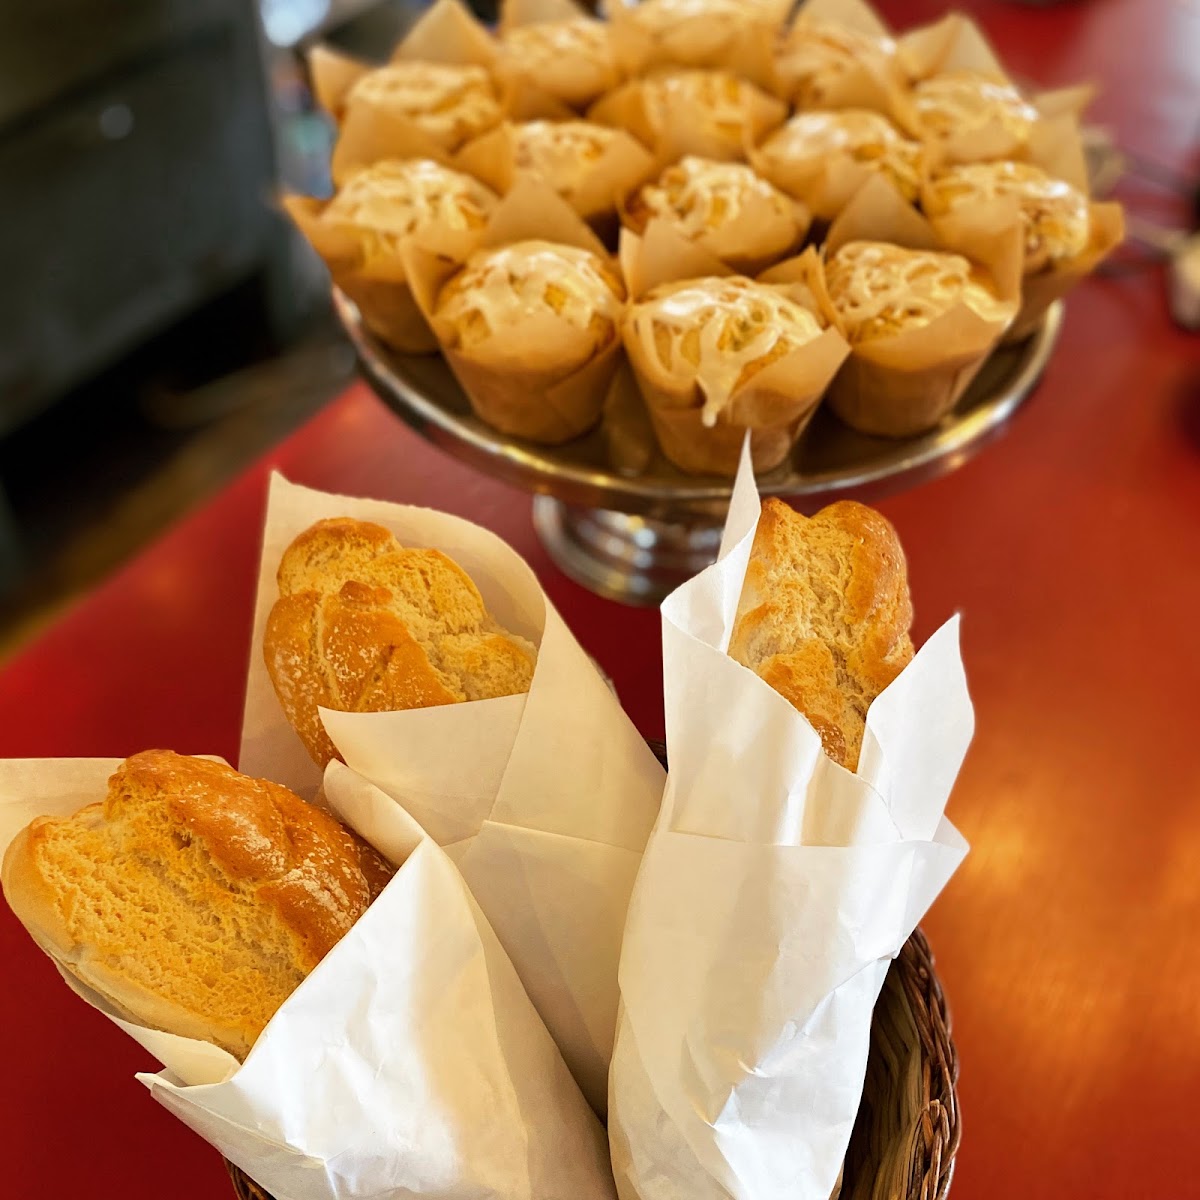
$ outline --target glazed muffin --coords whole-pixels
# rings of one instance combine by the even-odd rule
[[[753,273],[786,255],[801,241],[808,226],[807,212],[745,164],[713,161],[689,155],[637,191],[625,206],[624,223],[640,235],[652,218],[664,219],[688,240],[696,243],[736,270]]]
[[[825,270],[827,291],[851,345],[916,330],[962,303],[986,320],[1003,322],[1012,317],[1012,306],[996,296],[980,272],[961,255],[925,250],[912,250],[881,242],[858,241],[844,244],[828,260]]]
[[[599,419],[605,391],[616,362],[618,325],[624,306],[624,286],[614,265],[596,253],[577,246],[530,240],[476,252],[439,292],[431,319],[444,351],[481,419],[506,433],[549,444],[565,441],[586,431]]]
[[[924,148],[917,142],[904,136],[885,116],[873,111],[847,108],[838,111],[798,113],[764,142],[752,158],[762,174],[807,205],[819,219],[833,220],[870,172],[886,177],[907,202],[915,202],[920,189]]]
[[[619,135],[615,129],[585,121],[554,122],[550,121],[532,121],[513,126],[513,149],[514,165],[517,169],[536,174],[568,202],[572,202]]]
[[[345,111],[348,119],[358,108],[378,111],[395,120],[410,124],[445,152],[454,152],[467,141],[499,123],[503,114],[492,79],[482,66],[409,61],[393,63],[366,73],[351,88],[345,100]]]
[[[939,142],[947,159],[956,162],[984,161],[1015,156],[1028,144],[1033,128],[1041,114],[1010,82],[969,71],[952,71],[920,82],[912,89],[910,115],[914,134],[924,139]]]
[[[735,474],[744,434],[749,430],[755,468],[769,470],[786,458],[842,358],[844,348],[829,356],[829,338],[816,314],[780,289],[741,276],[678,281],[654,288],[628,310],[623,327],[624,345],[664,454],[681,469],[695,473]],[[797,361],[811,348],[814,352],[810,365]]]
[[[869,96],[890,111],[888,90],[904,88],[905,78],[897,57],[897,47],[892,39],[831,23],[799,19],[787,34],[776,58],[776,68],[783,93],[800,109],[838,108],[862,104]]]
[[[1024,270],[1026,274],[1036,273],[1083,254],[1089,243],[1089,200],[1083,193],[1066,182],[1053,178],[1036,166],[1014,161],[956,165],[939,171],[922,188],[922,207],[929,216],[935,218],[1003,196],[1013,197],[1019,205],[1025,230]]]
[[[573,108],[582,108],[618,84],[619,74],[609,38],[608,26],[603,22],[583,16],[576,19],[540,22],[513,27],[501,34],[501,51],[496,70],[501,76],[528,80],[549,95]]]

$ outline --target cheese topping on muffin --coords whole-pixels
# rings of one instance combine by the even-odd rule
[[[763,368],[818,337],[823,330],[814,314],[776,289],[743,277],[701,279],[664,285],[649,292],[630,312],[626,323],[648,358],[656,359],[666,372],[694,382],[703,395],[702,422],[711,428],[736,392]]]
[[[528,317],[552,313],[579,330],[591,331],[599,347],[611,338],[623,306],[624,288],[613,267],[591,251],[572,246],[533,240],[472,254],[464,269],[441,290],[436,315],[454,326],[459,347],[467,350],[502,330],[516,328]]]
[[[1003,321],[1013,316],[1013,306],[1000,301],[980,279],[969,261],[962,256],[942,252],[905,249],[888,243],[860,241],[842,245],[826,264],[826,280],[829,296],[844,324],[848,340],[855,344],[925,326],[962,302],[986,320]]]
[[[858,109],[845,109],[837,111],[800,113],[794,116],[762,145],[761,152],[767,161],[785,164],[790,160],[824,158],[844,153],[863,165],[884,173],[908,201],[915,200],[919,191],[922,149],[919,143],[907,138],[885,117],[873,111]]]
[[[611,145],[617,134],[614,129],[584,121],[557,122],[547,121],[533,121],[514,126],[515,144],[515,164],[520,169],[536,173],[559,194],[569,198]]]
[[[502,35],[502,51],[506,62],[521,74],[530,78],[552,94],[572,105],[583,105],[617,84],[619,75],[612,51],[606,24],[591,18],[582,17],[570,20],[539,22],[513,28]]]
[[[447,150],[455,150],[465,142],[498,124],[502,114],[491,78],[482,66],[400,61],[368,72],[352,88],[347,99],[348,108],[360,103],[380,108],[392,115],[410,120]]]
[[[812,21],[798,21],[789,33],[777,60],[778,70],[795,101],[802,106],[818,107],[828,101],[830,88],[856,68],[865,67],[899,80],[900,74],[896,59],[896,44],[890,38],[874,36],[836,24]]]
[[[356,173],[328,204],[320,218],[325,223],[348,227],[381,250],[394,251],[403,239],[429,226],[440,225],[459,232],[481,229],[497,199],[489,189],[473,178],[425,158],[403,161],[384,160]]]
[[[1078,257],[1087,247],[1090,237],[1088,200],[1084,194],[1064,181],[1053,178],[1029,163],[996,162],[953,166],[942,171],[923,188],[923,208],[933,217],[999,196],[1013,196],[1019,203],[1025,230],[1025,273],[1035,273],[1059,261]]]
[[[1019,143],[1027,141],[1033,125],[1039,118],[1038,112],[1013,85],[967,71],[954,71],[922,81],[914,88],[912,100],[922,132],[931,137],[946,137],[965,134],[996,121]]]
[[[665,217],[687,238],[697,240],[708,234],[722,230],[742,216],[748,201],[755,196],[766,204],[782,219],[795,223],[791,201],[745,164],[717,162],[687,155],[677,164],[668,168],[655,183],[644,186],[630,204],[631,215],[642,228],[651,216]]]

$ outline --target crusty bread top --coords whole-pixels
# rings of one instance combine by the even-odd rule
[[[209,1040],[242,1059],[274,1012],[368,907],[392,873],[385,861],[331,817],[275,783],[246,777],[221,764],[154,749],[127,759],[111,778],[106,798],[69,817],[38,817],[12,841],[3,861],[3,889],[11,908],[44,950],[133,1021],[184,1036]]]
[[[386,528],[346,517],[319,521],[296,538],[283,555],[278,571],[279,597],[270,614],[264,637],[264,658],[282,708],[316,763],[323,766],[338,755],[319,718],[318,707],[355,712],[390,711],[517,694],[529,690],[537,652],[530,643],[501,629],[490,616],[474,583],[449,557],[437,550],[403,548]]]
[[[911,627],[912,611],[903,552],[893,526],[879,512],[850,500],[834,503],[808,519],[774,498],[764,500],[729,649],[731,656],[757,673],[809,718],[830,757],[852,771],[857,767],[867,708],[912,658]]]

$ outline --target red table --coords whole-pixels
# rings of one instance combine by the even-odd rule
[[[954,1194],[964,1200],[1198,1195],[1192,1152],[1200,1065],[1200,781],[1195,694],[1200,667],[1200,341],[1171,327],[1157,271],[1088,283],[1072,300],[1062,342],[1041,389],[1002,439],[954,475],[884,503],[908,552],[920,638],[960,608],[979,729],[950,809],[975,849],[926,922],[952,1003],[961,1055],[965,1137]],[[408,432],[362,387],[355,387],[215,499],[171,531],[0,673],[0,755],[122,756],[150,746],[236,755],[266,473],[274,467],[306,485],[438,506],[490,526],[525,554],[646,735],[662,733],[658,616],[597,599],[559,575],[533,537],[527,498],[447,460]],[[130,1075],[151,1065],[143,1051],[74,998],[5,910],[0,913],[0,1016],[7,1078],[0,1094],[0,1196],[215,1200],[228,1194],[218,1156],[151,1101]],[[1179,170],[1193,166],[1200,123],[1200,9],[1195,0],[1098,0],[1041,11],[1000,3],[971,4],[1016,72],[1053,84],[1095,75],[1106,89],[1094,112],[1130,147]],[[932,18],[938,4],[885,5],[897,24]]]

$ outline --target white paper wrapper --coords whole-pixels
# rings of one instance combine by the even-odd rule
[[[103,999],[64,975],[75,991],[138,1041],[164,1066],[163,1072],[137,1075],[156,1099],[281,1200],[388,1200],[399,1195],[464,1200],[613,1199],[602,1128],[578,1090],[497,940],[446,854],[377,789],[336,762],[327,772],[324,791],[333,808],[365,833],[375,833],[381,811],[388,831],[376,843],[387,856],[404,864],[372,906],[275,1014],[242,1065],[218,1047],[133,1025],[116,1017]],[[102,797],[119,760],[0,760],[0,852],[35,815],[68,814]]]
[[[295,536],[322,517],[348,516],[385,525],[407,546],[441,548],[471,576],[498,623],[540,645],[538,663],[528,695],[389,713],[321,713],[327,730],[346,763],[397,800],[457,863],[588,1100],[603,1113],[618,1001],[616,974],[626,910],[641,854],[662,798],[663,771],[591,662],[545,596],[527,564],[498,537],[462,519],[425,509],[316,492],[274,477],[271,484],[251,653],[240,767],[246,774],[264,773],[311,797],[321,778],[276,701],[262,658],[263,630],[277,594],[275,574],[282,553]]]
[[[614,1171],[622,1200],[828,1200],[837,1182],[863,1087],[872,1012],[889,963],[963,857],[967,844],[941,814],[974,727],[958,646],[957,618],[942,627],[871,707],[857,776],[830,761],[805,717],[726,652],[760,509],[751,471],[743,457],[718,563],[672,593],[663,604],[665,702],[670,773],[662,811],[648,846],[631,903],[621,963],[622,1013],[612,1067],[609,1124]]]

